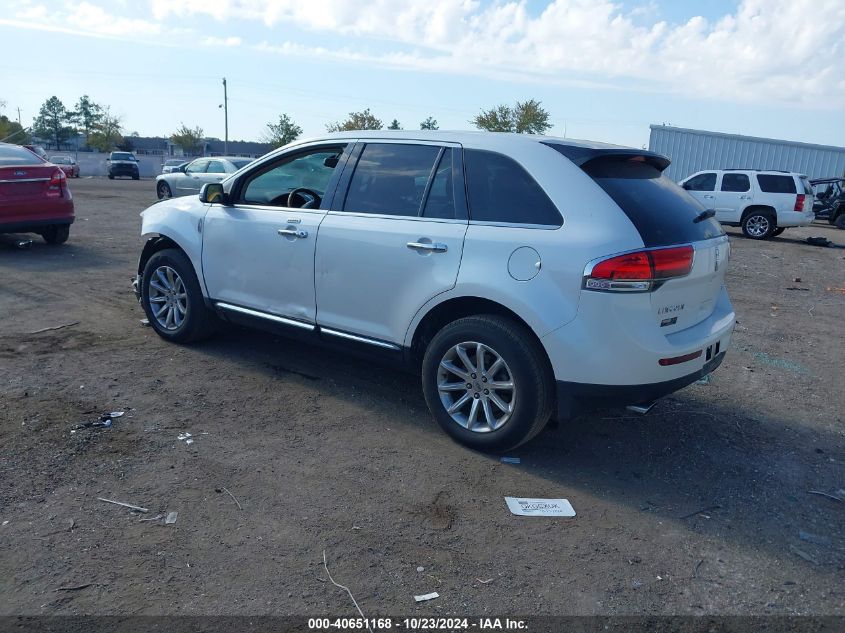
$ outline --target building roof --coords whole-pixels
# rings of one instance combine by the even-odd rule
[[[749,136],[736,134],[709,131],[663,125],[650,124],[650,129],[678,133],[684,133],[701,136],[707,136],[735,140],[751,142],[759,142],[764,143],[798,147],[802,148],[828,151],[845,152],[845,147],[809,143],[762,137]]]

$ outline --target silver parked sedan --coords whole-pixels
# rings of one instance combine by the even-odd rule
[[[177,171],[156,176],[156,192],[159,199],[192,195],[197,195],[204,183],[220,182],[229,175],[252,162],[255,159],[240,157],[207,157],[194,160],[179,167]]]

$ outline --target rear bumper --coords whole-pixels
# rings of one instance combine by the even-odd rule
[[[18,206],[8,203],[0,206],[0,233],[31,232],[47,226],[61,224],[72,224],[75,220],[73,199],[69,197],[42,201],[44,202],[22,204]]]
[[[806,226],[812,223],[816,216],[810,209],[806,212],[779,212],[777,218],[777,224],[780,228]]]
[[[568,419],[590,410],[602,407],[612,407],[648,403],[663,397],[681,389],[715,370],[723,362],[726,352],[721,352],[697,370],[681,377],[659,383],[632,385],[611,385],[589,384],[561,381],[557,381],[556,386],[558,419]]]

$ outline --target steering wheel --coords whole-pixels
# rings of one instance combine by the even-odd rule
[[[288,193],[287,206],[290,207],[306,209],[310,209],[319,207],[321,200],[320,194],[310,189],[303,187],[298,187]],[[298,207],[294,207],[293,202],[295,197],[301,198],[304,202]]]

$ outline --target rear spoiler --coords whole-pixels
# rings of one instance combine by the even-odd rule
[[[671,161],[667,157],[657,153],[645,150],[639,150],[631,148],[593,148],[549,142],[542,142],[546,145],[565,156],[575,164],[583,169],[591,162],[600,159],[605,159],[622,161],[627,160],[635,160],[649,165],[662,172],[668,167]]]

